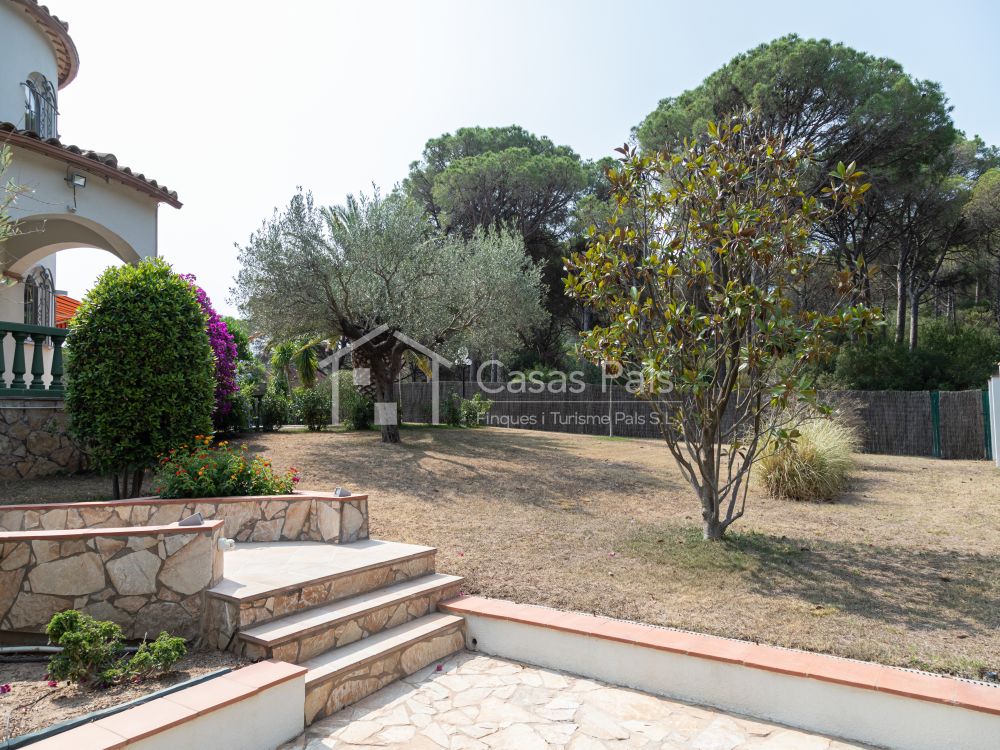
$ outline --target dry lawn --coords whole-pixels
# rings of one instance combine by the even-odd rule
[[[602,438],[494,428],[472,430],[404,429],[402,446],[381,446],[377,434],[284,432],[246,438],[251,450],[269,454],[277,467],[296,465],[302,472],[304,487],[331,489],[338,484],[370,494],[371,530],[375,537],[437,546],[439,571],[466,576],[468,592],[911,667],[981,678],[1000,668],[1000,474],[989,463],[862,455],[851,491],[835,503],[797,503],[772,499],[752,489],[746,517],[732,528],[730,541],[713,545],[700,541],[698,503],[658,441]],[[35,502],[100,496],[108,490],[94,477],[0,484],[0,496]]]

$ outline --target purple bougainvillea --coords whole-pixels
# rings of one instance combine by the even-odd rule
[[[184,274],[180,277],[185,279],[195,291],[198,300],[207,318],[206,328],[216,361],[216,369],[215,408],[213,412],[213,419],[218,428],[233,407],[228,397],[239,389],[236,381],[237,359],[237,348],[232,335],[226,324],[214,309],[205,291],[195,283],[196,277],[192,274]]]

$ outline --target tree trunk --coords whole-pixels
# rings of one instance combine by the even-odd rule
[[[136,497],[140,495],[145,472],[145,468],[140,468],[135,470],[132,480],[131,497]]]
[[[895,343],[899,345],[903,344],[905,331],[907,300],[907,290],[906,277],[902,267],[898,267],[896,275],[897,298],[895,326]]]
[[[908,345],[909,351],[915,351],[918,344],[918,329],[919,303],[916,295],[911,294],[910,305],[909,338]]]
[[[119,477],[116,471],[113,476],[113,497],[115,500],[122,499],[121,494],[119,482]]]
[[[707,480],[701,488],[703,512],[703,539],[707,541],[718,541],[722,539],[725,532],[725,526],[719,517],[720,504],[719,499]]]
[[[377,401],[381,403],[391,403],[395,405],[395,400],[393,390],[393,378],[383,373],[379,373],[377,380]],[[392,415],[392,423],[388,424],[384,423],[380,425],[381,431],[381,442],[386,443],[400,443],[400,437],[399,426],[395,419],[397,412],[394,408]]]

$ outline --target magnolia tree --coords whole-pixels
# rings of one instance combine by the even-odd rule
[[[540,305],[540,269],[528,259],[521,236],[505,231],[475,231],[467,238],[437,232],[417,205],[400,194],[348,197],[344,205],[326,208],[316,207],[310,195],[295,195],[286,210],[273,215],[239,252],[241,267],[232,294],[255,328],[277,339],[309,336],[360,341],[384,325],[388,329],[351,349],[355,366],[362,362],[369,368],[377,402],[394,402],[393,385],[404,365],[404,354],[413,348],[407,338],[451,358],[463,347],[480,351],[502,351],[517,344],[517,334],[545,318]],[[382,442],[399,442],[398,425],[382,424]]]
[[[629,371],[658,414],[661,432],[674,459],[700,498],[705,539],[718,540],[744,512],[749,471],[764,447],[796,437],[789,414],[815,394],[801,376],[804,365],[828,352],[832,334],[856,331],[872,321],[875,313],[862,307],[840,307],[829,313],[799,308],[794,288],[818,267],[822,252],[811,240],[815,226],[835,212],[851,210],[868,187],[854,166],[839,165],[819,197],[804,195],[798,177],[813,168],[810,148],[794,148],[750,115],[742,115],[720,125],[709,124],[707,133],[673,153],[641,153],[624,146],[620,166],[609,171],[617,211],[600,231],[592,227],[589,248],[567,260],[567,293],[598,311],[601,323],[585,334],[581,349],[593,359]],[[840,277],[840,293],[847,294],[848,277]]]

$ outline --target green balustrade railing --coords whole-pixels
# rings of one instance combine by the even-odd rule
[[[62,398],[64,394],[63,346],[68,334],[67,329],[22,324],[0,321],[0,398]],[[26,363],[26,348],[30,348],[30,370]],[[46,375],[51,376],[47,385],[45,379]],[[46,356],[51,351],[51,357]]]

